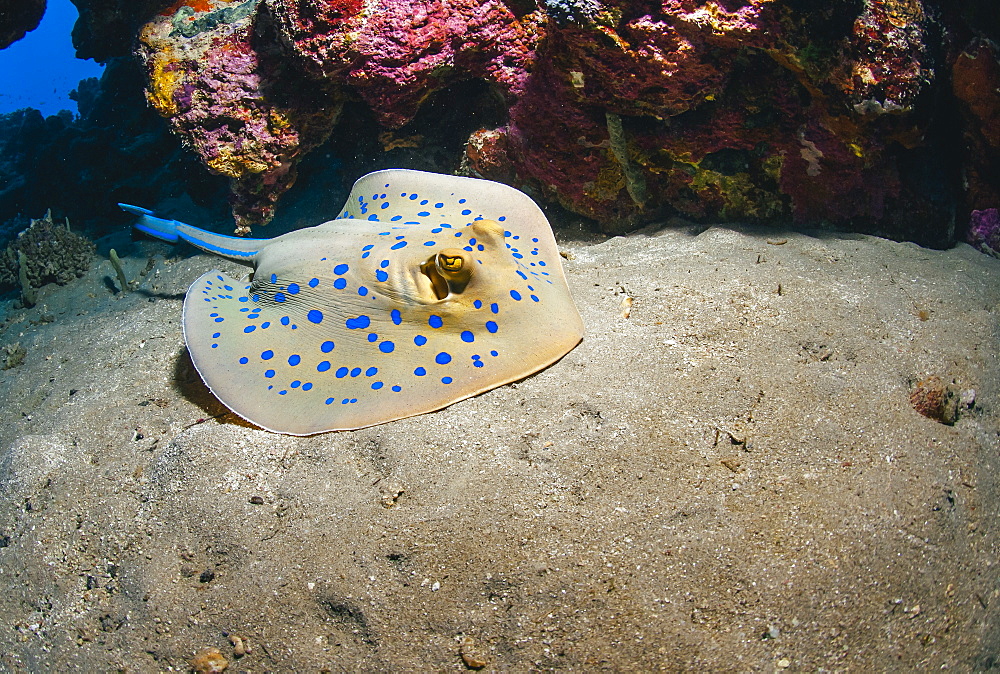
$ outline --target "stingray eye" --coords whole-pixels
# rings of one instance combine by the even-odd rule
[[[464,265],[464,260],[461,256],[455,255],[448,255],[444,253],[439,253],[437,256],[437,264],[441,271],[447,273],[453,273],[460,272]]]
[[[423,263],[420,268],[430,281],[433,290],[438,300],[444,299],[450,294],[458,294],[464,291],[472,274],[473,269],[471,257],[463,251],[456,249],[446,249],[439,252]]]

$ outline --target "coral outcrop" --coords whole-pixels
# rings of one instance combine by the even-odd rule
[[[959,6],[939,0],[858,0],[821,4],[800,0],[442,0],[418,3],[407,0],[142,0],[75,0],[82,10],[75,36],[80,54],[105,59],[136,49],[142,60],[148,101],[209,170],[229,180],[232,211],[241,234],[271,218],[278,200],[292,185],[302,158],[335,132],[338,160],[351,164],[367,153],[368,168],[385,158],[434,156],[437,170],[457,170],[510,183],[598,222],[605,231],[622,231],[677,214],[696,220],[790,221],[860,231],[942,247],[962,237],[970,211],[1000,207],[1000,157],[997,138],[1000,20],[989,0],[972,0]],[[479,129],[441,121],[442,135],[464,133],[439,146],[437,135],[413,127],[430,105],[472,110],[470,102],[446,99],[487,88],[492,94]]]
[[[92,241],[71,231],[68,223],[54,223],[50,212],[44,218],[33,220],[28,228],[19,234],[16,238],[0,255],[0,289],[8,289],[21,285],[27,285],[24,289],[39,288],[48,283],[65,284],[85,273],[89,268],[95,252],[95,246]]]
[[[46,0],[22,0],[18,2],[5,2],[3,8],[0,12],[0,50],[23,38],[26,33],[35,29],[39,24],[46,8]]]
[[[150,73],[149,101],[214,172],[231,178],[233,210],[239,233],[248,233],[250,225],[269,222],[276,201],[295,180],[297,159],[328,137],[341,107],[335,89],[302,79],[292,61],[279,53],[276,34],[254,24],[259,1],[223,2],[199,0],[177,3],[144,26],[141,33],[142,53]]]

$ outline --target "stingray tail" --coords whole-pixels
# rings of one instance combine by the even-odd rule
[[[153,212],[147,209],[124,203],[118,203],[119,207],[125,211],[139,216],[139,219],[132,225],[137,229],[155,238],[175,244],[179,239],[176,226],[182,223],[153,216]]]
[[[129,204],[119,203],[118,205],[125,211],[140,216],[133,226],[137,229],[155,238],[172,243],[183,240],[205,251],[242,262],[251,264],[266,239],[254,239],[217,234],[177,221],[156,217],[151,210]]]

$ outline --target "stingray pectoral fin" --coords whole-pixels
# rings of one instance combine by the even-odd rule
[[[132,205],[121,203],[117,204],[125,211],[139,216],[133,227],[155,238],[172,243],[183,240],[204,251],[239,261],[248,264],[252,263],[254,259],[268,239],[254,239],[217,234],[174,220],[169,220],[153,215],[153,211]]]

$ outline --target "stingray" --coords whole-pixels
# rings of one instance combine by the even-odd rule
[[[134,227],[169,243],[183,240],[203,250],[254,267],[249,279],[239,280],[215,269],[203,275],[188,289],[183,306],[183,336],[196,369],[212,393],[235,413],[265,430],[294,435],[356,429],[430,412],[540,371],[559,360],[582,340],[583,324],[567,286],[553,233],[541,209],[524,193],[496,182],[393,168],[362,176],[355,184],[338,219],[267,240],[218,235],[180,222],[155,217],[151,211],[121,203],[122,208],[140,216]]]

